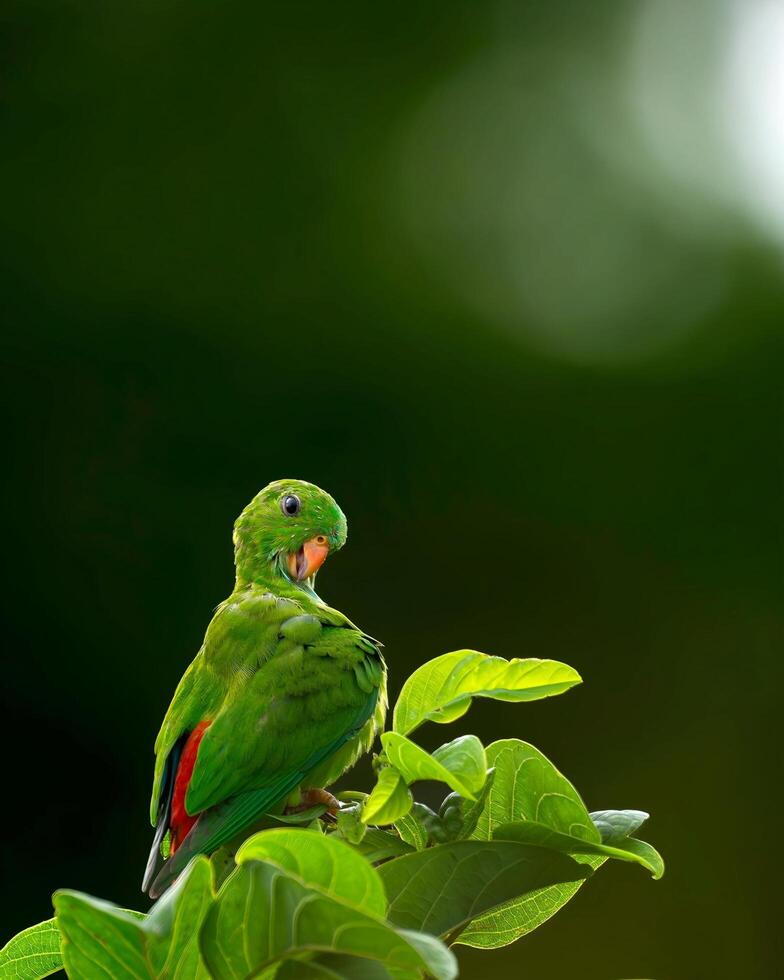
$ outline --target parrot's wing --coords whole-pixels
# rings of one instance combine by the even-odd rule
[[[208,628],[204,645],[181,679],[157,736],[155,746],[156,760],[150,808],[150,819],[156,830],[143,882],[143,890],[147,891],[161,861],[160,845],[169,827],[174,783],[182,749],[190,733],[201,722],[216,717],[230,689],[253,674],[259,663],[275,651],[282,622],[302,612],[302,607],[293,601],[281,599],[268,593],[250,593],[239,598],[233,597],[219,606]]]
[[[169,828],[175,779],[182,751],[189,734],[204,717],[209,717],[221,701],[223,687],[205,660],[203,647],[181,679],[163,722],[155,743],[156,760],[150,808],[151,823],[156,828],[143,879],[142,890],[146,893],[162,861],[161,844]]]
[[[310,643],[292,645],[281,642],[279,651],[260,667],[252,679],[227,701],[201,742],[185,802],[187,811],[194,815],[240,793],[255,790],[268,794],[270,804],[295,788],[300,779],[357,732],[374,713],[381,671],[371,666],[381,658],[376,647],[353,630],[322,627]]]
[[[209,666],[205,663],[203,647],[183,676],[176,690],[155,742],[156,759],[150,808],[150,820],[154,826],[160,824],[161,811],[169,805],[179,758],[179,749],[190,731],[201,721],[211,706],[210,701],[220,700],[220,686],[215,678],[211,678]]]
[[[242,682],[234,682],[201,742],[185,801],[188,814],[203,814],[154,883],[153,891],[159,893],[194,853],[209,853],[237,834],[297,788],[308,773],[357,735],[375,711],[385,670],[377,645],[354,628],[321,622],[317,615],[290,616],[276,624],[274,649],[263,650],[263,656],[239,666]],[[216,649],[211,649],[209,633],[204,656],[219,672],[226,664],[223,634],[218,632]]]
[[[178,743],[202,721],[216,717],[227,698],[253,676],[261,664],[274,655],[280,645],[282,623],[301,620],[303,610],[301,604],[266,593],[249,592],[233,596],[218,607],[208,628],[202,648],[181,679],[157,736],[155,745],[156,761],[150,809],[151,824],[156,825],[164,792],[165,775],[172,751]]]

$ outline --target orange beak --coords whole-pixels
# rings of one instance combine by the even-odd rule
[[[297,581],[302,581],[314,575],[322,565],[329,552],[329,545],[327,537],[323,535],[318,535],[304,543],[298,550],[288,556],[288,566],[291,577]]]

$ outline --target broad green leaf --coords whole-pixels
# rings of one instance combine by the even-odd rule
[[[536,929],[551,917],[571,899],[584,882],[574,881],[541,889],[507,903],[474,919],[458,937],[454,943],[484,949],[490,949],[508,945]],[[576,859],[594,871],[603,863],[605,859],[580,857]]]
[[[238,866],[250,861],[266,861],[297,877],[302,883],[325,893],[353,907],[383,917],[386,910],[386,898],[383,885],[377,872],[369,862],[347,844],[333,836],[316,835],[303,830],[290,830],[281,829],[260,832],[248,839],[237,852],[236,859]]]
[[[378,774],[376,785],[364,805],[361,818],[364,824],[390,824],[404,816],[410,810],[413,803],[413,798],[401,774],[393,766],[383,768]]]
[[[581,854],[618,859],[624,861],[640,864],[652,873],[655,879],[661,878],[664,872],[664,864],[660,856],[651,845],[633,838],[625,838],[613,845],[591,842],[559,832],[539,823],[528,821],[505,824],[496,828],[493,839],[513,840],[545,848],[549,848],[571,854]]]
[[[623,838],[631,836],[649,818],[649,814],[643,811],[633,810],[603,810],[591,812],[590,816],[600,835],[603,843],[613,843]]]
[[[422,824],[417,814],[418,807],[421,805],[415,803],[410,812],[399,820],[395,822],[395,826],[402,840],[418,851],[422,850],[427,846],[428,840],[428,833],[426,829]]]
[[[12,938],[0,952],[0,980],[37,980],[63,969],[63,963],[61,951],[61,934],[56,919],[52,918],[24,930]],[[145,914],[131,910],[122,910],[133,918],[140,919],[146,918]]]
[[[426,720],[442,723],[450,722],[462,716],[468,709],[473,697],[487,697],[510,702],[530,701],[562,693],[581,681],[579,674],[569,666],[552,660],[524,659],[507,660],[470,650],[461,650],[437,657],[417,669],[404,684],[393,713],[393,731],[407,736]]]
[[[458,973],[453,955],[433,937],[397,930],[385,922],[307,886],[280,868],[266,862],[247,861],[238,867],[222,888],[217,900],[208,913],[200,938],[202,954],[215,980],[236,980],[256,975],[277,962],[313,951],[361,957],[380,962],[389,969],[427,971],[438,980],[450,980]]]
[[[462,736],[442,746],[431,755],[404,736],[393,732],[385,732],[381,739],[386,754],[393,767],[400,773],[408,784],[420,780],[436,780],[444,782],[463,796],[472,799],[480,792],[486,780],[487,765],[484,748],[480,740],[474,735]]]
[[[476,820],[472,838],[491,839],[495,828],[503,824],[532,818],[538,814],[555,828],[599,843],[599,835],[579,795],[570,782],[533,746],[515,739],[497,741],[487,747],[488,764],[494,768],[493,781],[481,812],[468,811],[466,820]],[[510,943],[538,927],[568,902],[582,885],[582,880],[550,886],[528,896],[516,899],[473,920],[456,942],[482,948],[492,948]],[[594,868],[601,866],[602,860],[579,856],[577,860]]]
[[[60,932],[54,919],[50,919],[26,929],[15,936],[0,951],[0,980],[38,980],[62,969],[62,959],[60,951]]]
[[[211,866],[207,858],[199,857],[192,861],[177,883],[156,905],[146,918],[142,919],[110,904],[76,892],[62,891],[55,893],[54,903],[62,939],[63,962],[69,976],[98,980],[207,980],[208,975],[200,959],[196,937],[201,923],[213,899]]]
[[[580,796],[572,785],[538,749],[515,738],[492,743],[487,749],[488,764],[495,768],[495,774],[486,804],[477,821],[473,838],[492,839],[494,828],[499,825],[524,820],[536,821],[555,829],[589,841],[600,842],[600,836]]]
[[[488,838],[504,824],[528,820],[546,824],[551,832],[563,834],[578,843],[571,852],[577,860],[597,869],[609,855],[597,850],[592,857],[575,848],[584,843],[587,851],[593,845],[601,845],[600,835],[577,792],[568,780],[535,748],[517,740],[502,740],[487,747],[488,762],[496,771],[486,805],[479,817],[474,837]],[[458,938],[457,943],[483,948],[492,948],[508,944],[525,935],[546,921],[573,897],[583,882],[573,882],[553,886],[527,897],[513,901],[474,920]],[[659,871],[658,855],[641,842],[631,843],[629,838],[622,846],[627,847],[626,860],[635,860],[630,851],[639,849],[636,858],[655,873]]]
[[[487,781],[487,761],[484,747],[480,739],[473,735],[464,735],[442,745],[432,753],[432,758],[458,779],[462,785],[471,791],[474,796],[481,791]],[[395,736],[400,739],[405,736]],[[456,792],[462,792],[454,787]]]
[[[59,891],[54,894],[55,915],[62,934],[62,950],[64,965],[69,977],[90,977],[96,980],[111,980],[115,977],[148,979],[152,976],[144,947],[144,935],[137,920],[111,904],[77,892]]]
[[[571,859],[565,860],[556,859],[557,852],[504,841],[456,841],[392,860],[379,868],[389,902],[387,917],[396,925],[445,936],[477,916],[516,897],[552,884],[580,879],[590,875],[590,869]]]
[[[198,946],[198,931],[214,898],[212,865],[205,856],[195,858],[173,886],[158,900],[145,920],[139,925],[145,935],[147,955],[155,977],[181,980],[207,977],[206,972],[200,958]]]

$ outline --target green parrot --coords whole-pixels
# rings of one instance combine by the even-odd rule
[[[384,723],[386,711],[386,668],[378,643],[338,611],[326,605],[314,591],[315,575],[329,553],[342,548],[347,536],[346,518],[332,497],[314,485],[296,479],[273,482],[257,494],[235,522],[234,534],[236,581],[232,594],[216,609],[199,652],[180,681],[158,735],[150,817],[156,831],[142,887],[154,899],[173,882],[194,854],[210,853],[245,833],[267,813],[279,813],[288,805],[335,801],[319,787],[328,787],[368,749]]]

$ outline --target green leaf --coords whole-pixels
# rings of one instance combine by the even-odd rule
[[[415,803],[410,812],[399,820],[395,822],[395,826],[402,840],[418,851],[422,850],[427,846],[428,840],[428,832],[421,822],[417,814],[418,808],[422,805]]]
[[[349,807],[345,807],[341,809],[337,816],[337,832],[348,844],[358,844],[362,841],[367,829],[366,825],[362,822],[361,817],[362,807],[359,805]]]
[[[475,801],[463,801],[460,806],[462,817],[462,826],[456,839],[467,839],[473,837],[480,817],[485,808],[495,777],[495,767],[487,770],[487,778],[484,786],[480,794]],[[442,804],[442,811],[448,803],[449,796]]]
[[[62,948],[64,965],[69,977],[89,977],[93,980],[111,980],[118,977],[147,979],[151,977],[150,966],[145,954],[143,933],[137,920],[111,904],[77,892],[59,891],[54,894],[54,904],[63,939]]]
[[[425,805],[415,801],[410,814],[415,816],[422,830],[426,837],[426,842],[430,844],[435,843],[445,843],[454,838],[450,837],[446,829],[440,814],[435,812]]]
[[[0,951],[0,980],[38,980],[62,969],[62,959],[60,951],[60,932],[54,919],[50,919],[24,930],[12,938]]]
[[[381,963],[390,969],[427,971],[439,980],[450,980],[458,973],[453,955],[433,937],[397,930],[383,921],[307,886],[275,865],[258,861],[247,861],[238,867],[222,888],[217,901],[209,911],[200,938],[202,954],[215,980],[235,980],[256,975],[276,962],[313,951],[363,957]]]
[[[197,933],[213,898],[211,865],[207,857],[200,856],[193,860],[177,882],[154,907],[149,916],[142,918],[100,900],[73,891],[58,891],[54,897],[57,922],[62,934],[62,952],[65,969],[71,977],[88,977],[92,980],[147,980],[207,980],[208,975],[200,959],[197,942]]]
[[[503,825],[497,828],[494,835],[495,839],[513,840],[545,848],[549,848],[570,854],[587,854],[593,856],[608,857],[639,864],[651,872],[655,879],[661,878],[664,872],[664,864],[660,856],[651,845],[633,838],[626,838],[613,845],[591,842],[556,831],[540,823],[525,821]]]
[[[393,731],[407,736],[428,719],[441,724],[450,722],[462,716],[468,709],[473,697],[486,697],[513,702],[529,701],[559,694],[581,682],[579,674],[569,666],[552,660],[524,659],[507,660],[468,650],[461,650],[437,657],[417,669],[406,681],[395,706],[393,717]]]
[[[476,822],[471,838],[492,839],[495,828],[503,824],[541,816],[555,828],[599,843],[599,835],[580,796],[570,782],[533,746],[515,739],[497,741],[487,747],[488,764],[494,768],[494,776],[483,807],[477,815],[475,808],[467,813],[466,820]],[[556,885],[514,900],[475,919],[458,938],[457,943],[484,948],[492,948],[510,943],[541,925],[570,900],[582,885],[582,880]],[[595,869],[604,861],[581,856],[577,860]]]
[[[303,830],[278,829],[259,832],[248,839],[237,852],[236,859],[238,866],[250,861],[265,861],[298,878],[303,884],[316,889],[353,907],[383,917],[386,910],[386,895],[378,873],[367,860],[345,843],[333,836],[316,835]]]
[[[485,807],[478,817],[473,838],[492,839],[494,828],[502,824],[525,820],[533,820],[555,829],[589,841],[600,842],[600,836],[582,800],[574,787],[538,749],[515,738],[492,743],[487,749],[488,764],[496,769]]]
[[[0,980],[37,980],[63,969],[63,963],[61,951],[61,933],[56,919],[52,918],[24,930],[12,938],[0,952]],[[131,910],[121,910],[133,918],[140,919],[146,918],[146,914]]]
[[[474,919],[454,942],[458,944],[476,948],[491,949],[507,945],[526,935],[544,923],[565,905],[583,885],[583,880],[550,886],[533,892],[505,904]],[[581,857],[576,859],[594,871],[603,863],[605,859]]]
[[[189,865],[186,870],[154,906],[150,913],[139,926],[145,935],[147,954],[155,977],[181,980],[207,977],[206,972],[200,958],[198,946],[198,931],[214,898],[212,865],[205,856],[197,856]]]
[[[480,740],[474,735],[462,736],[442,746],[431,755],[404,736],[393,732],[385,732],[381,739],[388,759],[403,777],[408,784],[420,780],[436,780],[444,782],[463,796],[472,799],[480,792],[486,780],[487,763],[484,748]]]
[[[361,791],[343,790],[336,793],[336,797],[340,802],[353,803],[364,803],[369,794]]]
[[[363,958],[334,954],[321,954],[309,960],[292,959],[284,961],[274,975],[275,980],[393,980],[393,975],[380,963]],[[416,972],[413,976],[420,976]],[[400,976],[396,972],[395,977]]]
[[[643,811],[633,810],[603,810],[591,812],[590,816],[600,835],[603,843],[613,843],[623,838],[631,836],[649,818],[649,814]]]
[[[413,798],[401,774],[393,766],[383,768],[378,774],[376,785],[364,805],[361,819],[364,824],[391,824],[409,812],[413,803]]]
[[[487,747],[488,763],[496,769],[494,780],[473,836],[486,839],[494,834],[505,824],[526,821],[545,825],[547,832],[566,835],[570,843],[569,851],[579,861],[596,869],[610,856],[645,864],[656,876],[662,869],[659,857],[650,845],[627,839],[615,849],[626,848],[623,858],[619,853],[608,854],[601,850],[601,837],[579,795],[570,782],[534,747],[517,740],[502,740]],[[460,936],[457,943],[483,948],[493,948],[511,943],[541,925],[569,901],[581,886],[582,881],[551,886],[533,895],[513,901],[474,920]]]
[[[389,900],[388,919],[398,926],[417,929],[444,937],[477,916],[513,898],[556,883],[581,879],[590,874],[590,869],[561,854],[556,860],[557,852],[504,841],[459,841],[435,847],[390,861],[378,868]]]
[[[393,857],[412,852],[412,846],[400,838],[396,832],[389,830],[383,830],[379,828],[369,827],[361,842],[357,845],[351,845],[371,863],[375,864]]]
[[[297,826],[301,825],[306,826],[323,815],[328,809],[326,805],[322,804],[318,804],[301,811],[287,814],[265,814],[265,820],[273,824],[292,825]]]

